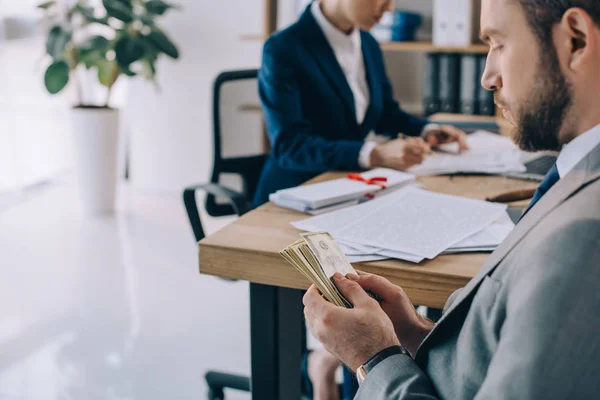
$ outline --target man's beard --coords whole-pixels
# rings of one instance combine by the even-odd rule
[[[517,125],[515,132],[515,141],[521,149],[530,152],[546,150],[557,151],[561,149],[560,133],[565,127],[565,122],[568,113],[571,108],[573,99],[572,89],[561,70],[555,48],[550,51],[543,51],[539,66],[538,79],[534,84],[526,101],[518,110]]]

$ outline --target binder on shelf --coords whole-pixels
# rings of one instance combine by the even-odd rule
[[[491,116],[495,116],[495,105],[493,92],[485,89],[482,85],[478,85],[478,89],[479,115]],[[480,73],[477,75],[481,76],[485,70],[487,55],[479,55],[478,58],[479,69]]]
[[[461,62],[460,69],[461,73],[460,86],[460,105],[459,110],[461,114],[475,115],[477,113],[478,97],[478,85],[477,81],[478,75],[478,60],[476,55],[470,54],[461,55]]]
[[[452,25],[451,20],[452,8],[454,0],[434,0],[433,19],[433,43],[437,46],[451,46],[451,27]]]
[[[460,57],[456,54],[440,54],[439,83],[441,110],[442,113],[456,113],[458,112],[460,88]]]
[[[426,59],[425,77],[424,88],[424,105],[425,115],[428,116],[440,112],[441,108],[440,97],[440,79],[439,75],[440,69],[440,55],[435,53],[428,53]]]
[[[433,19],[433,43],[438,46],[453,47],[467,47],[474,43],[478,43],[480,13],[481,11],[481,0],[434,0]]]
[[[453,3],[452,14],[450,17],[451,25],[450,33],[451,37],[450,41],[453,46],[457,46],[466,47],[478,41],[480,26],[481,0],[441,0]]]

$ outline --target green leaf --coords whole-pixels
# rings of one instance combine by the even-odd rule
[[[106,10],[108,15],[124,22],[129,23],[133,21],[134,16],[133,11],[133,7],[130,1],[124,0],[101,0]]]
[[[78,3],[75,7],[78,12],[84,17],[85,21],[86,24],[97,23],[108,26],[109,24],[107,18],[99,18],[95,17],[93,8],[92,7],[84,6]]]
[[[132,71],[127,67],[120,66],[122,73],[129,77],[135,77],[137,75],[136,73]]]
[[[150,58],[150,59],[146,58],[142,60],[142,66],[144,74],[144,77],[149,80],[154,80],[156,74],[155,59]]]
[[[145,50],[145,46],[141,42],[130,37],[125,36],[119,39],[115,46],[116,59],[121,67],[127,68],[134,62],[138,60],[144,56]]]
[[[141,22],[145,25],[150,27],[154,26],[154,22],[153,17],[152,15],[140,15],[139,18]]]
[[[37,8],[45,10],[47,10],[54,6],[56,3],[56,1],[48,1],[38,5]]]
[[[64,53],[66,48],[72,37],[72,32],[61,27],[57,25],[52,28],[49,33],[46,44],[46,50],[49,55],[56,59],[61,57]]]
[[[119,65],[114,61],[103,60],[97,64],[98,70],[98,77],[101,84],[109,88],[113,86],[119,77],[120,73]]]
[[[99,36],[94,36],[81,43],[80,48],[80,52],[85,53],[90,52],[94,52],[105,53],[109,49],[110,41],[103,36],[97,35]]]
[[[158,15],[162,15],[167,11],[172,8],[178,9],[178,6],[173,5],[166,2],[162,0],[149,0],[146,4],[145,2],[145,7],[148,13]]]
[[[146,39],[151,43],[158,49],[169,56],[174,59],[179,59],[179,52],[177,48],[167,36],[161,31],[153,28],[149,35],[146,36]]]
[[[68,64],[64,61],[57,61],[48,67],[46,71],[44,80],[47,90],[52,94],[56,94],[60,92],[67,84],[69,80],[69,68]]]
[[[94,36],[85,41],[86,42],[81,43],[78,49],[79,53],[79,58],[81,62],[83,62],[88,69],[96,65],[101,61],[106,59],[106,54],[110,47],[110,41],[102,36]]]
[[[78,3],[75,7],[76,9],[84,18],[89,19],[93,19],[95,18],[94,11],[92,7],[84,6]]]

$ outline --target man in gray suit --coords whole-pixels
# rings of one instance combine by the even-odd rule
[[[498,104],[515,127],[515,140],[525,150],[561,150],[557,163],[540,186],[530,206],[512,233],[490,257],[477,276],[464,288],[451,296],[441,319],[436,325],[418,316],[402,289],[377,276],[366,274],[335,277],[336,285],[354,305],[354,309],[343,309],[325,301],[313,286],[304,296],[305,314],[310,329],[329,351],[357,373],[360,384],[357,399],[585,399],[600,398],[600,0],[482,0],[482,38],[491,46],[482,84],[494,93]],[[383,300],[379,303],[369,297],[365,290],[373,292]]]

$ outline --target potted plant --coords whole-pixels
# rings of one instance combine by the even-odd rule
[[[45,86],[51,94],[60,93],[70,82],[75,86],[78,100],[71,112],[71,121],[74,137],[76,166],[80,191],[85,212],[95,215],[114,212],[117,177],[117,152],[119,133],[119,111],[110,107],[111,92],[120,77],[140,75],[155,83],[157,60],[164,55],[176,59],[180,56],[177,48],[155,21],[169,10],[178,7],[161,0],[62,0],[46,2],[38,6],[44,13],[48,28],[46,49],[50,62],[44,77]],[[83,101],[81,77],[89,77],[92,72],[100,84],[105,87],[105,101],[101,104],[90,104]]]

